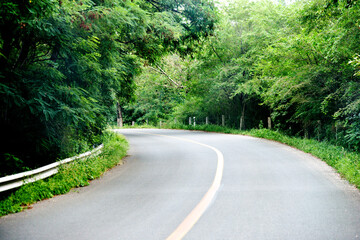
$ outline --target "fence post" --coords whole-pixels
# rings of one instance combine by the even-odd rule
[[[222,115],[222,126],[225,126],[225,117],[226,116]]]
[[[177,120],[178,119],[174,118],[174,124],[177,124]]]
[[[268,119],[268,129],[271,129],[272,128],[271,121],[271,117],[268,117],[267,121]]]
[[[194,120],[193,124],[195,128],[196,125],[196,119],[197,118],[193,117],[193,122]]]
[[[338,145],[338,142],[340,138],[339,134],[343,129],[344,131],[344,125],[338,120],[336,121],[335,122],[335,135],[336,145]]]
[[[208,125],[209,124],[208,117],[206,117],[206,125]]]
[[[148,125],[148,117],[146,120],[146,124]]]
[[[337,146],[338,138],[338,127],[339,125],[337,121],[335,123],[335,136],[336,144]]]
[[[134,120],[133,122],[132,120],[132,126],[136,125],[135,124]]]
[[[162,126],[162,120],[160,120],[160,129]]]

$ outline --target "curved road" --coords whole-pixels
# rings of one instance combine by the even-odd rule
[[[305,153],[275,142],[244,136],[174,130],[126,129],[118,131],[127,137],[131,144],[131,148],[125,164],[113,169],[87,187],[75,189],[68,194],[34,204],[33,209],[0,218],[0,240],[31,239],[37,240],[46,239],[97,239],[106,240],[145,239],[184,239],[225,240],[229,239],[262,240],[271,239],[312,240],[341,240],[360,239],[360,192],[345,182],[327,165]]]

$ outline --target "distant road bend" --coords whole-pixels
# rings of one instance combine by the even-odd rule
[[[125,240],[193,239],[216,240],[240,239],[249,240],[341,240],[360,239],[360,192],[343,180],[326,164],[306,154],[287,146],[274,142],[245,136],[175,130],[141,129],[123,129],[117,131],[127,137],[131,145],[131,149],[124,165],[115,168],[105,174],[101,179],[93,181],[88,187],[76,189],[68,194],[44,201],[34,205],[33,209],[0,218],[0,240],[48,239]]]

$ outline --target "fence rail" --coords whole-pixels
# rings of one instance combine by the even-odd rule
[[[54,175],[58,172],[58,166],[71,162],[75,160],[82,159],[91,156],[95,156],[101,153],[103,147],[103,143],[101,145],[94,149],[85,153],[69,158],[64,159],[54,163],[32,170],[7,176],[0,178],[0,192],[2,192],[19,187],[28,183],[34,182]]]

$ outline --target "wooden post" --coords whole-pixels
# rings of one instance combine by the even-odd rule
[[[208,125],[209,124],[208,117],[206,117],[206,125]]]
[[[268,119],[268,129],[271,129],[272,128],[271,121],[271,117],[268,117],[267,121]]]
[[[225,126],[225,117],[226,116],[222,115],[222,126]]]
[[[338,124],[339,123],[335,122],[335,136],[336,144],[337,146],[338,136]]]
[[[189,117],[189,125],[191,125],[191,117]]]
[[[305,122],[303,126],[304,132],[304,138],[307,139],[309,138],[309,133],[308,128],[310,124],[308,123],[310,122]]]

